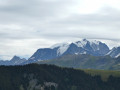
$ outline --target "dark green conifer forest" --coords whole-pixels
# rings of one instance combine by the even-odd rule
[[[72,68],[68,68],[58,67],[54,65],[50,65],[42,64],[44,65],[34,64],[27,64],[29,65],[19,66],[0,66],[0,90],[119,90],[120,88],[120,77],[116,77],[110,76],[107,81],[103,81],[99,75],[93,76],[92,76],[88,74],[83,71],[74,69]]]

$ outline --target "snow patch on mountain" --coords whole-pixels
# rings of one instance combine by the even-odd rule
[[[91,45],[92,43],[93,45],[93,43],[97,45],[101,44],[100,43],[100,41],[93,40],[89,40]]]
[[[61,44],[56,44],[51,47],[51,49],[58,48],[57,53],[58,56],[62,55],[69,47],[70,44],[68,43],[59,43]]]
[[[114,50],[113,51],[114,47],[113,49],[109,51],[106,55],[110,55]]]
[[[120,56],[120,52],[119,54],[114,57],[117,58]]]
[[[84,47],[87,43],[88,42],[84,42],[78,41],[79,42],[74,42],[74,44],[78,47],[80,47],[84,48]]]
[[[111,51],[106,54],[109,55],[114,58],[116,58],[120,56],[120,47],[115,47],[111,50],[109,50]]]
[[[69,44],[63,44],[62,47],[61,45],[57,51],[57,54],[58,56],[63,54],[69,47]]]

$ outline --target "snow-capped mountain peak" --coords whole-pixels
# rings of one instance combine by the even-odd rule
[[[39,60],[47,60],[56,58],[63,55],[72,54],[89,54],[95,56],[102,56],[106,55],[109,51],[109,47],[105,44],[99,41],[93,40],[82,39],[82,40],[74,42],[68,43],[64,43],[56,44],[49,48],[39,49],[30,57],[28,61],[33,62],[33,59],[32,58],[34,58],[34,60],[38,61]]]
[[[95,52],[100,50],[103,48],[101,47],[106,47],[107,48],[106,51],[109,51],[109,47],[108,49],[107,45],[103,45],[105,44],[99,41],[93,40],[82,39],[81,41],[78,41],[70,43],[61,43],[53,45],[51,48],[52,49],[58,48],[57,51],[57,56],[59,56],[63,54],[69,49],[70,45],[74,44],[75,45],[79,48],[83,48],[85,51],[79,53],[87,52],[86,51],[86,50],[92,52],[90,51],[95,51]],[[102,51],[102,53],[103,53],[103,52]]]
[[[82,48],[86,47],[87,44],[89,44],[94,51],[99,50],[99,47],[100,41],[92,40],[83,39],[80,41],[75,42],[73,43],[79,47],[83,47]]]

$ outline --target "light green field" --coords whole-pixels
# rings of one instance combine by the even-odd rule
[[[85,72],[93,76],[98,75],[100,75],[103,81],[107,81],[108,77],[111,75],[116,77],[120,77],[120,71],[116,71],[104,70],[96,70],[88,69],[84,69]]]

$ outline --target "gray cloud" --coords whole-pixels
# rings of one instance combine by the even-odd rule
[[[120,34],[119,36],[120,30],[120,8],[115,8],[111,6],[107,7],[108,6],[99,8],[100,9],[95,12],[89,13],[80,13],[82,12],[77,9],[83,5],[83,1],[77,0],[25,0],[3,0],[5,1],[0,0],[0,49],[0,53],[1,57],[4,56],[4,59],[10,59],[13,55],[28,56],[32,55],[38,48],[47,47],[51,46],[53,44],[67,41],[71,41],[78,40],[82,38],[86,38],[93,39],[101,40],[104,42],[108,43],[109,46],[113,47],[116,41],[116,45],[120,45]]]

